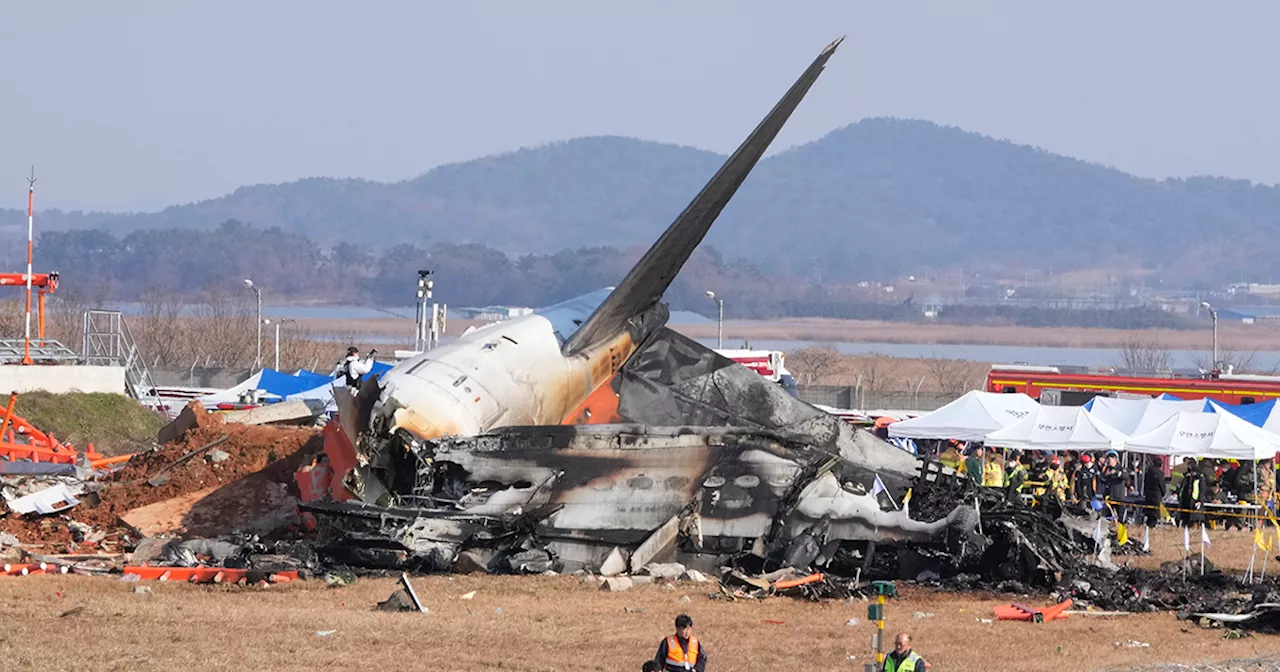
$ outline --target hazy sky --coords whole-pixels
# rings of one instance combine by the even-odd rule
[[[774,147],[807,142],[866,116],[911,116],[969,129],[1151,176],[1216,174],[1280,183],[1280,38],[1280,2],[914,2],[683,0],[665,2],[301,1],[72,1],[7,3],[0,17],[0,130],[0,206],[22,207],[29,164],[38,167],[38,201],[46,206],[148,210],[222,195],[242,185],[327,175],[399,181],[445,163],[576,136],[600,134],[626,135],[729,152],[824,45],[844,33],[848,38]]]

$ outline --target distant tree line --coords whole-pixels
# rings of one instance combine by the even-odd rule
[[[512,256],[482,244],[396,245],[380,253],[356,242],[343,242],[326,249],[311,239],[276,228],[259,228],[231,219],[211,230],[139,230],[121,237],[102,230],[47,231],[38,238],[37,271],[60,271],[65,294],[72,293],[83,303],[155,300],[156,295],[203,304],[230,291],[244,293],[243,280],[250,277],[271,302],[286,301],[404,306],[413,303],[418,270],[429,269],[435,273],[437,300],[456,306],[516,305],[544,306],[617,283],[643,252],[640,248],[587,247],[551,253]],[[730,318],[821,317],[909,322],[930,320],[943,323],[1136,328],[1187,326],[1181,318],[1153,308],[1055,310],[1009,306],[959,306],[943,308],[935,317],[925,318],[919,304],[854,284],[817,283],[780,270],[768,275],[746,261],[728,262],[715,249],[704,246],[694,254],[665,297],[672,308],[714,315],[715,306],[704,295],[708,289],[725,298]]]

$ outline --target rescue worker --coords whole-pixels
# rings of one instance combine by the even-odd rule
[[[1127,493],[1126,480],[1125,474],[1119,463],[1119,453],[1114,450],[1108,450],[1100,472],[1101,490],[1106,497],[1113,501],[1123,501]]]
[[[882,668],[882,672],[923,672],[931,668],[931,664],[926,661],[911,649],[911,636],[904,632],[896,635],[895,640],[895,649],[886,656]]]
[[[1059,457],[1055,456],[1051,460],[1048,468],[1045,472],[1045,479],[1047,483],[1047,494],[1061,502],[1066,502],[1069,486],[1069,482]]]
[[[985,452],[983,446],[977,445],[972,450],[969,457],[965,461],[965,469],[968,477],[976,484],[984,485],[984,471],[985,463],[984,456]]]
[[[1204,475],[1197,468],[1195,459],[1187,456],[1184,460],[1184,476],[1180,484],[1178,495],[1178,506],[1181,510],[1178,515],[1179,523],[1185,527],[1189,527],[1202,524],[1204,520],[1204,516],[1200,511],[1208,494],[1208,490]]]
[[[707,653],[698,640],[692,633],[693,620],[688,615],[682,614],[675,618],[675,633],[663,639],[658,648],[654,662],[661,665],[660,669],[670,672],[693,670],[697,672],[705,672]]]
[[[1254,503],[1258,493],[1254,492],[1256,491],[1258,484],[1255,476],[1256,464],[1246,462],[1246,464],[1237,466],[1237,472],[1234,482],[1234,493],[1238,501],[1243,502]]]
[[[348,348],[346,357],[337,366],[331,376],[335,378],[342,376],[347,388],[358,388],[362,377],[372,371],[373,363],[373,356],[377,353],[376,349],[371,350],[368,357],[364,360],[360,360],[358,348],[353,346]]]
[[[1027,481],[1028,473],[1026,468],[1016,456],[1010,456],[1008,460],[1008,470],[1006,478],[1006,498],[1010,501],[1020,501],[1022,492]]]
[[[1271,459],[1259,461],[1258,468],[1258,503],[1274,511],[1275,507],[1274,500],[1275,494],[1276,472],[1275,468]]]
[[[955,440],[950,440],[945,444],[945,448],[939,456],[939,462],[948,467],[959,472],[963,473],[961,467],[965,460],[961,455],[958,442]]]
[[[1087,506],[1097,493],[1098,483],[1098,473],[1089,454],[1085,454],[1080,457],[1080,467],[1076,476],[1075,491],[1078,501]]]
[[[988,456],[983,469],[983,473],[982,486],[987,487],[1003,488],[1004,484],[1004,468],[999,453],[993,449]]]
[[[1159,507],[1168,493],[1166,480],[1159,459],[1148,455],[1147,460],[1147,467],[1144,473],[1144,504],[1149,508],[1145,508],[1145,524],[1148,528],[1155,527],[1159,520]]]
[[[1126,475],[1119,462],[1119,453],[1114,450],[1109,450],[1106,454],[1098,476],[1099,490],[1097,494],[1112,502],[1124,503],[1127,494]],[[1123,522],[1128,519],[1126,507],[1116,506],[1112,510],[1116,517]]]

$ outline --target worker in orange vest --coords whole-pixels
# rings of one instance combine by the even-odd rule
[[[663,639],[659,646],[654,662],[663,670],[670,672],[693,670],[697,672],[704,672],[707,659],[706,651],[692,632],[693,621],[688,615],[682,614],[675,618],[675,633]]]

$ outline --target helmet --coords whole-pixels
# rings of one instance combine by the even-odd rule
[[[1080,456],[1080,461],[1084,464],[1088,464],[1092,462],[1092,457],[1087,454]]]
[[[1059,457],[1055,456],[1050,461],[1052,466],[1056,467],[1061,466],[1061,460]]]
[[[1106,454],[1107,457],[1118,457],[1119,455],[1117,451],[1113,449],[1112,450],[1108,450]]]

